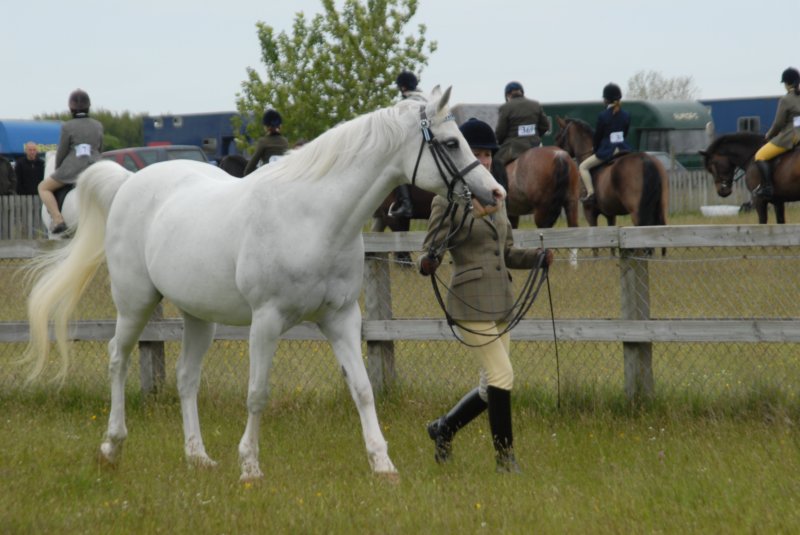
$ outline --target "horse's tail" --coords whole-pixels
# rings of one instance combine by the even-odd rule
[[[563,209],[566,205],[569,188],[569,182],[570,178],[569,171],[568,153],[564,151],[557,151],[554,156],[553,167],[554,165],[553,173],[554,187],[551,202],[548,204],[545,222],[542,226],[544,228],[550,228],[554,226]]]
[[[665,224],[663,213],[665,208],[662,201],[662,177],[659,169],[651,158],[646,155],[642,154],[642,192],[639,205],[639,225],[643,226],[660,225]]]
[[[68,321],[79,301],[105,257],[104,245],[106,222],[112,202],[118,190],[131,173],[116,163],[101,160],[91,166],[79,177],[77,191],[80,210],[76,234],[65,246],[37,257],[31,262],[26,279],[33,284],[28,300],[28,311],[30,330],[30,341],[21,362],[30,366],[28,382],[35,380],[44,372],[50,349],[48,330],[51,320],[54,326],[54,333],[62,363],[54,380],[63,383],[69,366]]]

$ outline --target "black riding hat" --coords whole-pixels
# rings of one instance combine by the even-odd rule
[[[800,83],[800,71],[794,68],[788,68],[782,72],[781,83],[788,84],[794,86],[798,86]]]
[[[494,131],[490,125],[478,119],[473,117],[460,125],[459,129],[471,148],[487,149],[496,152],[499,148]]]
[[[418,80],[416,76],[410,71],[404,70],[397,76],[396,83],[397,87],[403,89],[412,91],[416,90],[418,84]]]
[[[621,100],[622,96],[621,90],[619,86],[613,83],[609,83],[604,87],[602,96],[604,100],[611,102]]]
[[[281,126],[282,122],[282,118],[280,114],[276,110],[272,109],[268,109],[264,114],[262,119],[262,123],[266,126],[271,127],[277,127]]]
[[[91,105],[90,98],[87,92],[81,89],[76,89],[70,94],[68,102],[69,109],[73,114],[78,113],[88,113]]]
[[[513,81],[508,83],[505,87],[504,95],[506,95],[506,96],[513,91],[517,90],[518,91],[524,95],[524,91],[523,87],[520,82],[514,81]]]

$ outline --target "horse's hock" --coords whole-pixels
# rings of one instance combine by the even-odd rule
[[[557,251],[550,277],[559,360],[558,369],[548,299],[544,292],[512,335],[516,388],[555,394],[558,379],[562,392],[624,390],[629,397],[672,396],[684,398],[687,393],[726,397],[751,395],[755,392],[770,392],[799,400],[800,368],[795,345],[799,340],[800,296],[795,274],[800,270],[800,226],[727,225],[633,228],[556,229],[514,232],[519,245],[538,247],[541,233],[546,246]],[[375,388],[396,385],[438,393],[443,388],[459,391],[475,384],[478,368],[469,350],[455,342],[433,296],[429,279],[391,260],[391,250],[419,250],[424,233],[415,232],[404,235],[365,234],[366,250],[362,334],[368,370]],[[274,361],[273,393],[291,396],[310,391],[320,394],[339,392],[344,385],[330,349],[315,326],[303,324],[284,334]],[[106,390],[106,342],[113,334],[114,312],[102,270],[81,304],[72,332],[76,357],[67,382]],[[3,316],[0,326],[0,362],[12,363],[27,340],[25,291],[16,273],[26,260],[51,245],[46,241],[0,241]],[[182,327],[175,308],[165,302],[162,319],[151,320],[142,338],[149,349],[139,352],[164,379],[152,374],[134,358],[130,386],[175,385],[174,366]],[[209,358],[205,359],[204,395],[213,397],[247,388],[247,329],[220,326]],[[23,378],[10,366],[3,366],[0,381],[5,388],[20,387]],[[668,247],[667,257],[642,255],[640,249]],[[567,266],[568,250],[574,247],[580,250],[577,268]],[[616,256],[591,256],[591,249],[617,249]],[[445,282],[450,278],[447,261],[438,271]],[[152,355],[163,344],[164,363]],[[525,276],[516,276],[518,288]]]

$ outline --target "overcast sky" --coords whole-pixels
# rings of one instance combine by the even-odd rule
[[[420,0],[418,12],[406,31],[416,33],[417,23],[427,25],[426,37],[439,45],[420,77],[422,89],[453,85],[453,103],[500,103],[506,82],[518,79],[528,95],[544,102],[599,100],[603,85],[615,80],[625,91],[628,79],[640,70],[656,70],[666,77],[691,76],[701,99],[781,95],[780,73],[788,66],[800,67],[800,0],[775,0],[762,4],[741,0],[665,0],[657,2],[628,0],[557,0],[553,2],[512,0]],[[17,3],[12,16],[8,5],[0,38],[5,59],[0,104],[0,118],[31,118],[37,114],[65,111],[68,94],[78,86],[90,92],[94,109],[138,113],[193,113],[235,110],[235,98],[249,66],[263,72],[255,25],[260,20],[279,31],[291,32],[295,14],[302,10],[308,18],[322,11],[320,0],[232,0],[200,2],[196,0],[40,0],[32,3]]]

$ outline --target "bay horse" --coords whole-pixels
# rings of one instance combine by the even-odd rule
[[[258,169],[245,180],[236,179],[215,166],[183,159],[153,164],[133,174],[110,160],[96,163],[80,176],[77,189],[82,210],[75,237],[64,247],[34,259],[34,285],[27,301],[31,338],[23,361],[29,365],[29,382],[42,374],[49,354],[48,325],[52,320],[61,363],[57,377],[62,383],[69,366],[68,321],[88,283],[104,259],[107,263],[112,295],[117,311],[115,334],[109,344],[111,404],[107,430],[100,446],[100,462],[115,465],[127,434],[125,422],[125,383],[131,352],[158,303],[165,298],[178,306],[184,321],[182,349],[176,366],[187,461],[206,468],[217,464],[207,455],[201,435],[197,404],[202,359],[213,341],[216,323],[250,325],[247,423],[238,447],[242,482],[264,477],[259,465],[259,432],[261,417],[267,403],[271,363],[281,334],[302,321],[314,322],[329,340],[358,411],[371,470],[392,479],[397,477],[376,413],[373,393],[361,353],[361,313],[358,301],[364,269],[363,223],[391,189],[410,182],[453,199],[471,199],[477,217],[494,211],[506,192],[475,159],[449,111],[450,88],[442,93],[437,86],[426,104],[413,101],[365,114],[325,132],[298,152]]]
[[[630,214],[634,226],[667,225],[669,190],[668,176],[662,164],[655,158],[643,152],[631,152],[613,158],[609,163],[597,168],[594,174],[596,202],[591,207],[584,206],[584,214],[590,226],[597,226],[599,215],[604,215],[610,227],[616,224],[616,216]],[[564,149],[580,163],[593,153],[593,128],[586,122],[578,119],[556,117],[560,129],[556,136],[556,145]]]
[[[740,132],[721,136],[712,142],[706,150],[699,152],[704,158],[704,167],[713,177],[717,194],[721,197],[727,197],[733,192],[733,182],[740,176],[736,170],[743,170],[746,188],[751,192],[761,184],[762,177],[760,172],[753,162],[754,155],[765,142],[763,135],[749,132]],[[800,151],[794,150],[780,155],[771,161],[773,170],[772,177],[774,194],[771,199],[767,200],[757,195],[751,195],[751,202],[757,213],[759,224],[768,223],[768,205],[773,203],[777,224],[785,224],[785,203],[800,200]]]

